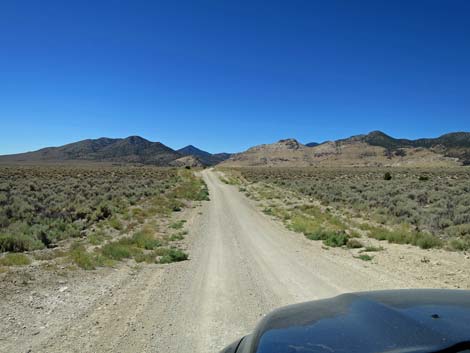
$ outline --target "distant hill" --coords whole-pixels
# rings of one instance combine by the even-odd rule
[[[17,154],[0,156],[0,162],[54,162],[77,161],[104,162],[135,163],[150,164],[160,166],[167,166],[173,161],[182,157],[179,153],[159,142],[152,142],[138,136],[131,136],[123,139],[100,138],[98,139],[89,139],[73,143],[58,147],[50,147],[41,149],[37,151]]]
[[[392,152],[395,152],[400,149],[409,148],[423,148],[430,149],[442,154],[447,157],[458,158],[462,163],[466,165],[470,164],[470,132],[457,132],[445,134],[436,138],[423,138],[414,140],[404,139],[396,139],[380,131],[374,131],[366,135],[357,135],[344,140],[339,140],[339,142],[356,141],[361,141],[373,146],[380,146]]]
[[[399,148],[416,147],[431,148],[437,145],[441,145],[450,148],[459,147],[470,148],[470,132],[458,132],[445,134],[436,138],[423,138],[414,140],[404,139],[396,139],[380,131],[373,131],[366,135],[358,135],[342,140],[338,140],[338,142],[349,141],[361,141],[366,142],[372,145],[393,149]]]
[[[208,152],[201,150],[196,147],[192,145],[189,145],[176,151],[185,156],[193,156],[200,160],[204,165],[209,166],[215,165],[229,158],[232,154],[224,153],[212,154]]]
[[[305,146],[310,147],[314,147],[319,145],[319,143],[315,142],[312,142],[305,144]]]
[[[318,165],[363,166],[386,165],[395,166],[406,165],[437,166],[470,165],[470,133],[464,132],[449,133],[436,138],[426,138],[414,140],[402,139],[397,139],[379,131],[374,131],[368,134],[352,136],[350,138],[316,144],[303,145],[294,139],[281,140],[275,143],[256,146],[251,148],[244,152],[232,155],[223,165],[242,166],[313,166]]]
[[[130,136],[126,138],[107,138],[89,139],[80,141],[57,147],[48,147],[36,151],[17,154],[0,156],[0,163],[51,163],[72,162],[76,161],[85,162],[135,163],[140,164],[149,164],[159,166],[212,166],[230,157],[230,154],[225,153],[213,154],[203,151],[191,145],[176,151],[159,142],[152,142],[141,137],[137,136]]]

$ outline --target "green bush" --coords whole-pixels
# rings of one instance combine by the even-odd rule
[[[20,252],[39,249],[43,248],[44,244],[40,240],[36,239],[30,235],[19,233],[15,234],[0,234],[0,252]]]
[[[176,241],[183,240],[184,238],[185,232],[179,232],[181,233],[174,234],[170,236],[169,240],[172,241]]]
[[[454,238],[449,241],[449,246],[451,250],[463,251],[467,251],[470,250],[470,237],[467,237],[462,239],[456,238]]]
[[[101,248],[101,252],[104,256],[113,260],[115,260],[119,261],[124,259],[131,258],[134,252],[136,251],[132,251],[132,250],[128,244],[125,244],[121,242],[113,242],[105,245]]]
[[[356,258],[360,259],[364,261],[370,261],[375,257],[365,254],[360,254],[360,255],[356,257]]]
[[[27,256],[23,254],[15,253],[9,253],[4,256],[0,258],[0,265],[7,266],[23,266],[28,265],[31,263],[31,259]]]
[[[70,257],[75,264],[79,267],[85,270],[94,270],[96,267],[95,258],[94,260],[94,255],[90,253],[88,253],[83,245],[78,245],[73,246],[70,251]]]
[[[347,234],[343,232],[325,232],[323,235],[323,243],[328,246],[333,247],[339,247],[343,246],[347,244],[349,240],[349,238]]]
[[[412,234],[412,240],[411,244],[416,245],[423,249],[437,248],[442,246],[443,242],[440,239],[433,235],[428,233],[419,232],[415,232],[413,233]]]
[[[155,263],[156,258],[156,254],[153,252],[149,252],[151,253],[140,253],[135,255],[134,257],[135,261],[139,263],[143,262],[150,263]]]
[[[121,221],[115,216],[109,219],[109,225],[113,228],[120,231],[121,230],[123,229],[123,226]]]
[[[428,233],[412,231],[400,230],[402,231],[393,230],[393,231],[383,228],[372,228],[370,232],[369,231],[369,236],[378,240],[386,240],[391,243],[404,244],[409,244],[421,247],[421,248],[426,249],[440,247],[442,246],[442,241],[434,235]]]
[[[131,239],[131,243],[140,248],[142,248],[148,250],[152,250],[162,245],[160,241],[156,239],[153,235],[148,233],[148,232],[143,231],[139,231],[133,235]]]
[[[321,230],[321,225],[319,221],[315,219],[310,218],[300,214],[295,214],[292,218],[290,224],[290,229],[296,232],[303,233],[309,237],[314,234]]]
[[[188,255],[182,251],[178,249],[173,249],[161,248],[156,251],[157,256],[161,256],[159,262],[160,263],[164,264],[165,263],[177,262],[184,261],[188,259]]]
[[[109,238],[102,230],[96,230],[96,231],[89,234],[87,238],[91,245],[98,245],[102,244],[105,240]]]
[[[179,221],[174,222],[169,226],[170,228],[178,230],[178,229],[182,229],[184,225],[184,223],[187,221],[183,220],[179,220]]]

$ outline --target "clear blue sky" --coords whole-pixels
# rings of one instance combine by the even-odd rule
[[[255,144],[272,142],[281,138],[294,137],[304,142],[334,139],[378,129],[398,137],[432,137],[449,131],[470,130],[470,0],[378,0],[364,1],[302,0],[234,1],[216,0],[166,1],[6,0],[0,3],[0,154],[13,153],[90,138],[137,135],[178,148],[190,143],[212,152],[242,150]]]

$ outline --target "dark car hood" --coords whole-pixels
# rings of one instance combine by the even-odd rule
[[[402,290],[398,291],[383,291],[346,294],[333,298],[289,306],[275,311],[264,318],[253,333],[242,342],[239,351],[243,353],[320,353],[343,352],[352,353],[385,352],[389,353],[422,352],[435,352],[465,341],[470,342],[470,292],[450,290]]]

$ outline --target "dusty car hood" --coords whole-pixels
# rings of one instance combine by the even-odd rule
[[[335,298],[294,305],[276,310],[263,319],[252,334],[243,340],[237,352],[246,353],[306,353],[316,352],[320,353],[343,352],[353,353],[384,352],[390,353],[419,352],[435,352],[464,341],[470,342],[470,292],[449,290],[400,290],[357,293],[341,295]]]

